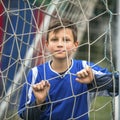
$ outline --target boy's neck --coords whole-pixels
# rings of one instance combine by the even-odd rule
[[[69,60],[63,60],[57,61],[53,60],[51,63],[51,66],[53,70],[59,73],[66,71],[71,65],[72,61],[71,63],[71,59]]]

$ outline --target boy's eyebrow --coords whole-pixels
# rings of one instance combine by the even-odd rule
[[[58,40],[58,37],[53,37],[51,38],[49,39],[51,40]]]
[[[52,39],[58,39],[58,37],[54,36],[52,37],[50,38]]]

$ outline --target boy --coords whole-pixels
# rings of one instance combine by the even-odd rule
[[[30,70],[27,79],[27,83],[24,85],[21,97],[19,108],[19,113],[20,117],[26,120],[74,120],[72,119],[79,120],[87,120],[89,119],[88,114],[88,91],[105,90],[105,89],[111,91],[113,86],[112,83],[112,77],[111,73],[107,71],[107,70],[86,61],[72,59],[72,55],[76,50],[78,46],[77,37],[77,29],[75,25],[71,22],[67,20],[62,20],[60,21],[57,19],[50,23],[50,25],[48,31],[49,31],[47,35],[46,46],[52,56],[52,60],[49,61],[41,65],[35,67]],[[117,76],[116,74],[115,77]],[[103,85],[106,84],[105,86]]]

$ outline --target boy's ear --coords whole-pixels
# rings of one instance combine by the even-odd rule
[[[79,43],[78,42],[77,40],[74,44],[75,45],[74,52],[75,52],[77,48]]]
[[[77,40],[75,43],[74,43],[76,48],[77,48],[79,43],[78,42]]]

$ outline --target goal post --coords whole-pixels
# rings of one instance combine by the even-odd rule
[[[116,47],[116,59],[117,57],[116,61],[117,65],[117,69],[120,73],[120,54],[119,56],[120,49],[120,45],[119,47],[120,43],[120,32],[119,34],[120,28],[120,1],[118,0],[117,5],[118,16],[117,19],[117,34],[116,45],[115,43]],[[116,112],[115,116],[115,120],[120,120],[120,113],[119,115],[120,107],[120,94],[119,96],[115,98],[115,110],[116,110],[115,114]],[[119,83],[119,94],[120,92],[120,81]]]

